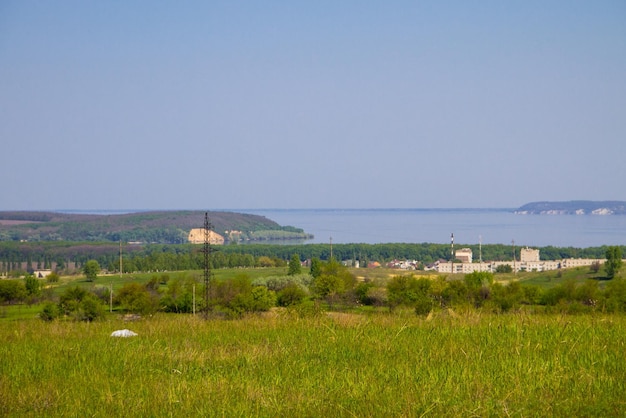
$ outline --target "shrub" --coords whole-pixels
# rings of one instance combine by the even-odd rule
[[[20,280],[0,280],[0,302],[9,304],[14,303],[25,300],[27,294],[25,284]]]
[[[111,290],[109,286],[100,285],[96,285],[92,290],[92,293],[96,296],[104,303],[108,304],[110,300],[111,294]]]
[[[604,305],[605,309],[609,312],[626,312],[626,279],[621,278],[611,280],[607,285],[604,294]]]
[[[579,302],[584,305],[591,306],[595,307],[600,297],[600,292],[598,282],[594,280],[588,280],[582,284],[577,286],[574,293],[574,298]]]
[[[498,283],[493,284],[491,288],[491,300],[499,312],[507,312],[514,308],[518,308],[524,297],[524,292],[519,282],[512,282],[505,286]]]
[[[567,279],[562,283],[552,288],[546,290],[543,294],[541,298],[540,304],[548,306],[555,306],[562,301],[567,302],[576,301],[576,285],[575,281],[571,279]]]
[[[529,305],[536,305],[540,303],[542,296],[542,290],[539,286],[535,285],[522,285],[522,290],[524,295],[522,303]]]
[[[149,314],[155,312],[158,308],[158,298],[150,292],[143,286],[137,283],[127,283],[119,290],[115,296],[115,303],[122,306],[123,309],[128,312],[140,314]]]
[[[214,283],[211,288],[211,298],[209,302],[211,307],[218,311],[227,313],[229,317],[237,317],[247,312],[265,311],[276,305],[276,293],[264,286],[253,286],[251,280],[247,275],[243,274],[238,276],[231,280],[219,281]]]
[[[39,315],[42,320],[47,321],[51,321],[59,317],[59,311],[58,306],[54,303],[50,302],[46,302],[43,307],[42,311]]]
[[[373,305],[374,301],[375,300],[371,299],[368,293],[374,286],[374,284],[370,282],[364,282],[358,284],[355,288],[355,295],[358,302],[364,305]]]
[[[306,300],[299,304],[290,306],[288,312],[292,312],[297,316],[301,318],[310,317],[318,317],[324,313],[324,309],[321,302],[318,300],[312,301],[314,300]]]
[[[256,261],[256,265],[260,267],[274,267],[275,263],[270,257],[266,256],[259,256]]]
[[[167,288],[163,297],[161,297],[160,304],[165,312],[185,313],[189,313],[193,312],[193,289],[196,282],[194,279],[188,278],[183,281],[179,279],[172,279],[167,282]]]
[[[264,286],[271,290],[277,292],[292,284],[297,285],[306,291],[313,281],[313,277],[308,274],[299,274],[297,275],[273,276],[257,278],[251,282],[253,286]]]
[[[307,292],[295,283],[290,283],[285,287],[277,293],[277,302],[278,306],[286,307],[295,305],[301,303],[307,296]]]
[[[60,297],[58,308],[59,315],[71,315],[75,320],[86,321],[92,321],[104,316],[105,312],[104,305],[97,295],[91,293],[78,286],[66,289]]]
[[[46,277],[47,282],[50,283],[55,283],[59,282],[60,278],[58,273],[53,271],[47,276]]]
[[[446,286],[441,293],[442,300],[445,305],[458,305],[467,304],[468,300],[468,291],[467,287],[463,281],[459,280],[454,280],[447,282],[447,286]]]
[[[432,310],[434,305],[433,299],[429,296],[424,294],[419,296],[414,302],[415,309],[415,313],[419,316],[425,316],[429,314]]]
[[[96,296],[92,294],[87,294],[79,304],[78,309],[75,313],[75,319],[90,322],[95,320],[104,316],[105,311],[104,306],[100,300]]]
[[[378,287],[372,287],[368,289],[366,297],[372,306],[384,306],[388,304],[388,297],[386,289]]]
[[[426,278],[417,279],[414,275],[408,276],[395,276],[390,279],[387,285],[388,301],[391,308],[401,305],[408,306],[414,306],[418,301],[424,297],[429,295],[429,291],[431,287],[431,281]]]
[[[86,290],[77,286],[75,286],[66,289],[59,299],[59,309],[60,313],[64,315],[68,315],[78,310],[80,304],[87,294]]]
[[[276,293],[267,289],[267,288],[261,286],[257,286],[252,288],[251,294],[252,298],[252,303],[250,306],[249,310],[254,312],[259,311],[267,311],[272,307],[276,306]]]

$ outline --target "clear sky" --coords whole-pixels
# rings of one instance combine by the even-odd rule
[[[346,208],[515,207],[535,200],[626,200],[626,2],[622,0],[575,1],[325,1],[19,1],[0,1],[0,210],[101,209]]]

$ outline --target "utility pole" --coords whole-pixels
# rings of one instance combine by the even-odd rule
[[[483,236],[479,235],[479,270],[481,273],[482,269],[482,237]]]
[[[205,212],[204,227],[204,244],[203,248],[204,260],[204,274],[205,296],[205,304],[204,315],[205,319],[208,319],[209,307],[209,290],[211,274],[210,265],[210,254],[212,250],[210,244],[210,233],[213,227],[209,220],[208,213],[209,212]]]
[[[454,236],[452,232],[451,235],[451,256],[450,260],[451,266],[451,274],[454,273],[454,260],[455,256],[454,251]]]
[[[516,273],[516,261],[515,246],[515,242],[516,241],[512,240],[513,254],[513,271],[515,275]]]

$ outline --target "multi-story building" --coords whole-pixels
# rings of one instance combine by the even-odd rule
[[[471,249],[463,249],[456,251],[455,257],[459,262],[453,262],[444,260],[440,260],[434,263],[429,269],[442,273],[459,273],[466,274],[478,271],[482,271],[495,272],[498,266],[509,265],[514,272],[523,271],[544,271],[576,267],[590,266],[595,263],[603,264],[605,259],[576,259],[572,258],[559,260],[540,260],[539,249],[522,248],[520,252],[520,260],[508,261],[497,261],[477,263],[472,263],[472,254]]]

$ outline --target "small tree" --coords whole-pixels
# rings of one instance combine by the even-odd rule
[[[314,278],[316,278],[320,276],[322,272],[322,264],[320,259],[316,257],[315,257],[311,259],[310,271],[310,275]]]
[[[101,270],[99,263],[95,260],[90,260],[85,263],[85,264],[83,268],[83,271],[88,281],[94,281],[97,277]]]
[[[290,260],[288,268],[288,275],[293,276],[291,275],[296,275],[301,273],[301,265],[300,258],[298,254],[293,254]]]
[[[606,254],[605,270],[608,278],[613,279],[619,272],[622,266],[622,254],[620,246],[612,246],[607,249]]]
[[[47,321],[51,321],[55,319],[59,316],[59,309],[55,303],[49,301],[45,303],[42,311],[39,315],[42,320]]]
[[[41,291],[41,286],[39,281],[35,276],[31,275],[27,275],[25,278],[25,288],[28,296],[33,297],[35,297],[39,295]]]
[[[94,294],[88,293],[81,302],[78,310],[75,315],[77,320],[85,321],[90,322],[95,320],[104,316],[105,311],[104,306],[100,300]]]

